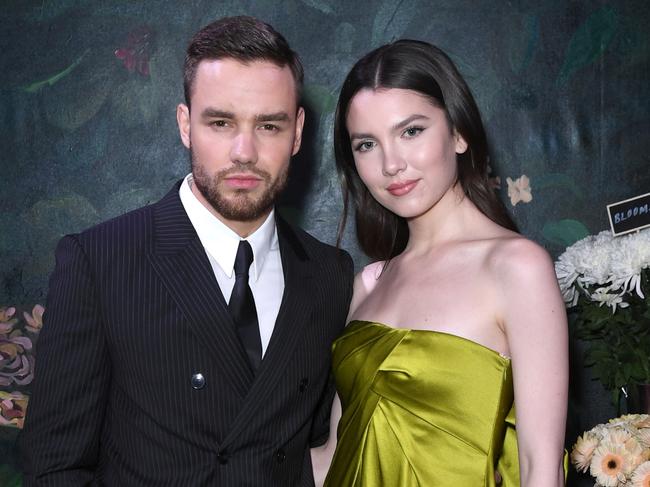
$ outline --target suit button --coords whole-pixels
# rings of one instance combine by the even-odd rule
[[[306,378],[302,378],[299,384],[299,390],[301,393],[305,391],[308,385],[308,378],[304,377]]]
[[[205,379],[202,373],[197,373],[191,376],[191,385],[193,389],[197,390],[202,389],[205,385]]]
[[[277,463],[281,463],[285,460],[286,456],[285,452],[281,449],[275,453]]]
[[[218,461],[221,465],[224,465],[228,463],[229,456],[228,455],[226,451],[221,451],[217,453],[217,457]]]

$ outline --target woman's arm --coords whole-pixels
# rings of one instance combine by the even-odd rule
[[[326,443],[319,447],[310,449],[314,474],[315,486],[320,487],[323,485],[333,457],[336,448],[337,440],[337,427],[341,414],[341,406],[338,394],[336,394],[332,405],[330,419],[330,430],[329,437]]]
[[[340,400],[337,393],[334,398],[331,410],[330,420],[329,437],[326,443],[319,447],[311,449],[312,464],[314,472],[315,486],[319,487],[323,485],[325,479],[334,455],[337,443],[337,428],[342,412]],[[347,318],[348,323],[359,305],[367,296],[374,286],[382,268],[384,262],[377,262],[368,265],[358,273],[355,277],[353,285],[353,294],[350,305]]]
[[[496,270],[499,282],[500,296],[498,319],[506,334],[512,360],[521,487],[555,487],[564,485],[563,455],[568,389],[568,338],[566,312],[558,286],[552,262],[545,250],[532,242],[524,239],[514,239],[504,244],[498,253]]]

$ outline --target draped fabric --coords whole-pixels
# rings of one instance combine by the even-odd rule
[[[495,469],[503,479],[499,486],[510,487],[519,486],[518,461],[511,362],[507,357],[469,340],[449,334],[424,330],[397,329],[378,323],[353,320],[333,345],[333,366],[343,411],[338,428],[338,445],[326,483],[327,487],[378,486],[422,487],[441,486],[496,486]]]

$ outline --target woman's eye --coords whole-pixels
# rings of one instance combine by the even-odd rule
[[[422,127],[408,127],[403,133],[404,136],[409,137],[415,137],[425,129]]]
[[[374,146],[374,142],[369,141],[366,141],[359,143],[355,148],[356,151],[361,152],[365,152],[371,150]]]

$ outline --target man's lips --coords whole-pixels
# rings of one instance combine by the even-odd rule
[[[386,188],[388,192],[395,196],[402,196],[408,194],[417,184],[419,180],[408,180],[410,181],[399,182],[393,183]]]
[[[249,174],[244,174],[240,175],[230,175],[224,179],[225,184],[230,187],[236,189],[252,189],[258,186],[262,180],[262,179],[257,176]]]

